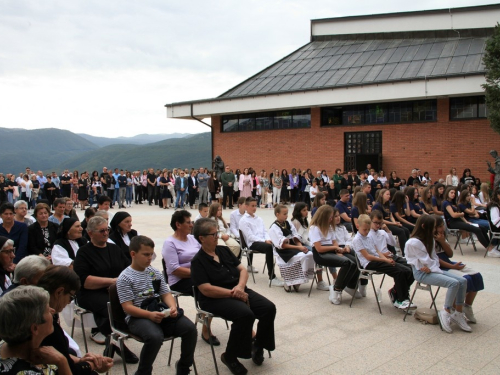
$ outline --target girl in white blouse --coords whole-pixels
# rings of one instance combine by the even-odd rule
[[[439,319],[441,323],[441,327],[448,333],[452,333],[451,322],[455,322],[463,331],[470,332],[472,331],[466,320],[463,310],[467,285],[467,279],[441,270],[439,259],[435,251],[434,244],[436,232],[435,231],[435,218],[431,215],[422,215],[418,219],[411,237],[406,243],[405,252],[407,263],[412,266],[413,273],[415,280],[424,284],[447,288],[444,306],[444,309],[438,312]],[[455,305],[456,310],[452,313],[451,308]]]
[[[218,241],[218,246],[227,246],[233,254],[238,258],[240,254],[240,245],[235,239],[231,237],[231,233],[228,225],[224,219],[222,215],[222,206],[218,203],[211,203],[209,210],[208,218],[214,219],[218,224],[219,229],[218,236],[219,240]]]

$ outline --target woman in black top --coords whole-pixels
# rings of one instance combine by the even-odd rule
[[[76,257],[76,254],[79,248],[87,244],[88,240],[82,237],[83,229],[81,223],[77,219],[71,218],[65,218],[58,229],[57,237],[52,250],[52,263],[55,265],[61,265],[73,268],[73,263]]]
[[[44,191],[46,199],[49,201],[49,207],[52,207],[54,201],[57,197],[57,189],[55,185],[52,181],[52,177],[51,176],[47,176],[47,181],[44,185]]]
[[[48,220],[50,213],[49,205],[42,203],[38,203],[34,211],[34,215],[36,222],[28,227],[28,255],[42,255],[49,260],[51,259],[51,254],[52,248],[56,239],[58,229],[58,225]]]
[[[397,175],[396,171],[392,171],[390,175],[389,182],[389,188],[395,188],[398,190],[400,189],[401,181],[401,180]]]
[[[283,169],[281,173],[282,185],[280,199],[281,197],[280,203],[283,204],[287,204],[290,200],[290,190],[289,192],[288,188],[290,185],[290,180],[289,175],[286,169]]]
[[[59,324],[59,313],[74,299],[77,292],[80,288],[80,281],[77,274],[72,270],[63,266],[49,266],[44,273],[38,282],[38,286],[46,290],[50,294],[49,305],[55,312],[53,316],[53,332],[42,341],[41,346],[52,346],[65,357],[73,375],[85,375],[94,374],[97,372],[106,372],[112,367],[113,363],[112,359],[98,354],[86,353],[82,359],[70,354],[68,340],[63,330]]]
[[[8,201],[7,197],[8,187],[7,181],[6,183],[5,178],[2,173],[2,175],[0,175],[0,205],[7,202]]]
[[[129,249],[130,240],[138,234],[136,230],[132,229],[132,219],[131,215],[123,211],[121,211],[116,213],[110,223],[111,230],[109,236],[112,241],[121,249],[130,262],[131,260]]]
[[[87,231],[92,241],[78,249],[73,268],[78,275],[82,286],[77,296],[78,304],[82,307],[92,312],[100,333],[106,336],[111,334],[110,322],[107,307],[109,301],[108,286],[115,284],[118,277],[123,270],[130,265],[130,261],[118,246],[107,242],[109,235],[107,219],[95,216],[88,221]],[[125,359],[127,363],[138,363],[138,358],[129,349],[125,348]]]
[[[83,172],[80,179],[78,181],[78,199],[80,203],[81,210],[85,210],[85,208],[88,198],[88,191],[89,183],[88,176],[87,172]]]
[[[217,246],[218,225],[214,220],[202,218],[196,221],[193,231],[195,237],[201,244],[201,249],[191,261],[191,276],[193,283],[199,290],[198,297],[201,308],[233,322],[225,352],[221,357],[222,362],[230,369],[233,374],[243,374],[247,371],[237,358],[251,358],[255,364],[261,365],[264,360],[263,350],[275,350],[274,323],[277,308],[272,302],[247,287],[248,274],[245,268],[227,247]],[[255,319],[259,320],[255,339],[252,345],[252,329]]]

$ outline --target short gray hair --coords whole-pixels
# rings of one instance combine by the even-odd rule
[[[218,224],[215,220],[208,218],[201,218],[196,221],[193,230],[193,235],[196,239],[197,241],[201,243],[199,237],[208,233],[211,228],[218,228]]]
[[[46,309],[49,304],[49,293],[41,288],[34,286],[20,286],[0,298],[0,332],[0,336],[6,342],[11,345],[21,344],[31,340],[32,336],[31,328],[33,324],[41,324],[45,323],[44,316]]]
[[[4,244],[0,250],[4,250],[5,249],[10,245],[10,246],[14,246],[14,244],[15,244],[13,240],[9,239],[4,243]]]
[[[109,219],[109,213],[107,211],[103,210],[97,210],[94,215],[95,216],[105,218],[107,219],[105,220]]]
[[[14,208],[16,209],[23,205],[25,205],[27,208],[27,203],[23,200],[19,200],[14,204]]]
[[[37,276],[42,272],[44,272],[51,263],[46,258],[35,255],[31,255],[23,258],[16,266],[14,273],[14,283],[20,284],[21,279],[25,278],[27,280],[28,284],[32,285],[33,278]]]
[[[107,220],[102,217],[98,216],[97,216],[97,212],[96,215],[96,216],[92,217],[89,221],[87,226],[87,230],[91,232],[92,232],[96,231],[97,227],[103,224],[106,224],[107,226]]]

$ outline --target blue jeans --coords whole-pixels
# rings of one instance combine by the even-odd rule
[[[175,208],[182,208],[184,204],[184,200],[186,192],[186,190],[182,191],[179,189],[177,192],[175,204]]]
[[[447,291],[445,299],[444,308],[448,309],[452,307],[454,303],[459,306],[464,304],[467,285],[467,280],[463,277],[454,275],[445,271],[444,273],[436,273],[434,272],[428,273],[418,270],[412,265],[413,274],[416,281],[421,282],[425,284],[447,288]]]
[[[478,218],[469,218],[468,221],[472,223],[477,224],[481,227],[485,227],[485,228],[489,229],[489,224],[487,220]]]
[[[119,188],[116,188],[115,186],[114,192],[112,205],[117,204],[115,203],[119,202]]]
[[[132,333],[142,338],[144,344],[140,355],[140,359],[136,374],[141,375],[148,375],[152,374],[153,364],[162,345],[164,337],[172,336],[181,338],[181,353],[177,373],[188,373],[188,368],[192,367],[197,340],[197,331],[195,325],[187,317],[183,316],[175,320],[171,318],[162,319],[162,323],[158,324],[148,319],[143,319],[131,317],[128,326]]]
[[[126,187],[126,202],[129,206],[130,205],[132,204],[133,196],[133,186],[131,185]]]

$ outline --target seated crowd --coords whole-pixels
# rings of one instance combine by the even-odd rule
[[[490,232],[500,232],[500,188],[491,192],[466,169],[461,180],[453,168],[443,183],[433,183],[428,174],[415,169],[407,180],[400,179],[394,171],[386,178],[383,171],[342,172],[337,169],[332,179],[322,170],[314,176],[310,170],[275,171],[268,177],[264,170],[259,175],[250,168],[233,172],[228,166],[219,177],[203,168],[191,170],[129,172],[125,171],[84,173],[43,176],[40,171],[34,178],[27,170],[18,182],[13,175],[0,176],[0,268],[2,296],[0,300],[0,336],[6,343],[0,347],[0,373],[12,374],[22,372],[67,374],[105,372],[113,365],[112,355],[118,352],[127,363],[138,363],[136,375],[151,374],[156,357],[165,337],[181,337],[181,354],[175,365],[177,374],[188,374],[194,364],[197,335],[195,325],[177,304],[172,292],[197,297],[201,308],[233,323],[221,360],[234,375],[248,372],[238,358],[251,358],[256,365],[263,365],[265,350],[275,350],[274,323],[277,307],[265,297],[247,287],[249,273],[259,273],[253,262],[254,253],[264,253],[269,285],[299,292],[300,285],[316,279],[318,290],[329,291],[329,302],[340,305],[344,291],[353,298],[367,297],[367,280],[359,277],[364,268],[386,274],[395,281],[388,293],[393,306],[404,311],[417,308],[410,300],[409,292],[414,281],[447,288],[444,309],[437,314],[444,330],[452,333],[451,322],[456,323],[464,331],[471,332],[470,323],[477,323],[471,306],[477,294],[484,286],[481,274],[452,259],[453,251],[445,236],[447,228],[459,230],[480,243],[491,258],[500,256]],[[108,212],[117,201],[120,208],[131,207],[135,197],[135,204],[154,202],[164,209],[176,206],[169,225],[175,233],[164,241],[161,253],[164,272],[150,265],[155,258],[154,241],[132,229],[132,216],[126,211]],[[104,355],[88,353],[82,356],[77,345],[59,325],[58,313],[74,301],[92,313],[97,327],[92,329],[91,339],[105,346]],[[122,353],[110,343],[111,328],[107,305],[111,293],[116,293],[124,313],[128,330],[144,342],[139,358],[124,345]],[[274,206],[275,220],[268,229],[256,209]],[[208,323],[202,327],[201,339],[211,345],[221,345]],[[193,221],[185,206],[192,207],[198,202],[199,213]],[[333,282],[330,286],[323,279],[323,265],[332,274]],[[85,212],[81,222],[74,209],[76,200]],[[233,210],[228,221],[223,214],[227,207]],[[275,274],[275,258],[283,280]],[[244,255],[247,259],[246,267],[240,262]],[[287,203],[293,208],[290,219]]]

